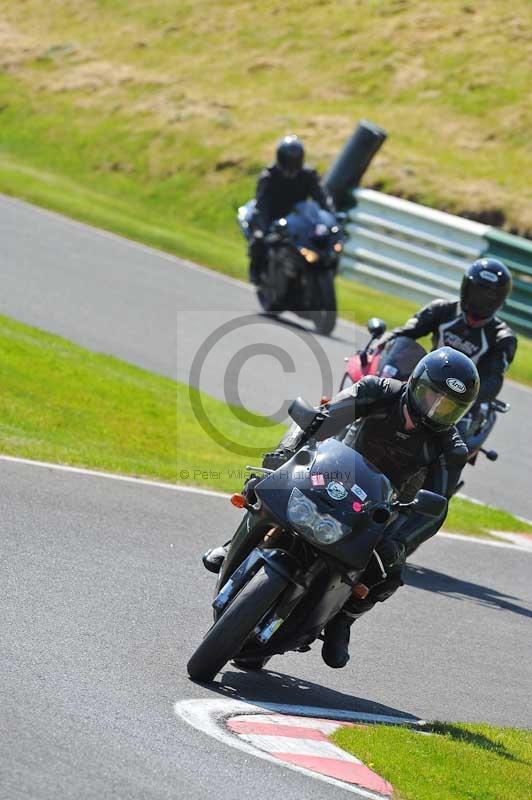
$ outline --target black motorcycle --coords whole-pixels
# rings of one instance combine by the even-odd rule
[[[360,598],[366,596],[368,590],[362,579],[366,570],[377,570],[377,580],[387,577],[381,561],[374,552],[388,523],[399,513],[408,513],[413,510],[436,518],[445,509],[447,500],[439,495],[420,490],[411,504],[398,504],[390,481],[361,455],[334,438],[318,443],[313,438],[277,471],[259,470],[267,475],[254,487],[256,501],[252,504],[241,494],[232,499],[247,511],[234,535],[220,573],[213,605],[214,623],[187,664],[188,673],[194,681],[209,682],[232,658],[237,666],[253,670],[261,669],[271,656],[289,651],[306,652],[353,593]],[[323,420],[323,412],[317,411],[298,398],[289,410],[292,417],[311,437]]]
[[[310,200],[298,203],[289,215],[274,222],[265,238],[267,249],[267,264],[261,275],[260,284],[257,289],[258,299],[265,313],[274,316],[284,311],[290,311],[314,322],[317,332],[326,335],[331,334],[336,322],[336,299],[334,283],[339,257],[343,247],[343,234],[338,219],[332,213],[321,208],[315,201]],[[255,212],[255,200],[251,200],[238,210],[238,222],[246,239],[250,238]]]

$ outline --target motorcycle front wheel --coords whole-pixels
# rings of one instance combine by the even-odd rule
[[[272,317],[276,317],[279,312],[275,310],[271,300],[268,295],[262,288],[257,288],[257,298],[260,305],[264,314]]]
[[[260,621],[271,608],[288,584],[286,579],[266,565],[260,569],[252,579],[244,587],[221,616],[208,631],[203,640],[188,662],[187,671],[192,680],[200,682],[210,682],[229,660],[237,657],[249,636]]]
[[[332,271],[324,271],[316,275],[314,279],[315,297],[315,306],[316,310],[312,312],[312,316],[317,332],[323,335],[330,335],[335,327],[337,314],[335,288],[334,285],[334,277]]]

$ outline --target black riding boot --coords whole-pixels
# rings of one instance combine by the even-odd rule
[[[349,662],[349,656],[350,628],[355,621],[372,609],[377,602],[383,602],[391,596],[403,583],[399,570],[394,575],[390,575],[386,580],[373,587],[365,598],[359,598],[353,597],[346,602],[342,609],[327,625],[324,630],[324,643],[322,649],[322,657],[326,664],[333,668],[342,668]]]
[[[205,568],[212,573],[218,574],[226,557],[231,540],[230,540],[223,545],[211,548],[203,554],[202,561]],[[245,481],[242,493],[245,497],[248,503],[254,504],[258,501],[254,491],[255,486],[260,482],[260,478],[253,474]]]
[[[205,552],[202,558],[202,563],[207,570],[213,573],[218,574],[226,557],[228,549],[226,545],[215,547]]]
[[[342,668],[348,663],[350,657],[348,650],[350,638],[350,627],[356,619],[341,611],[327,624],[324,630],[324,642],[322,648],[322,657],[325,663],[330,667],[335,669]]]

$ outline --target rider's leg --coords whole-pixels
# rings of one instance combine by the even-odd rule
[[[261,275],[265,267],[266,261],[266,247],[263,238],[253,236],[249,246],[249,281],[255,285],[259,285]]]
[[[370,588],[369,594],[363,599],[352,597],[344,606],[339,614],[328,623],[324,631],[324,644],[322,650],[322,657],[329,666],[337,669],[346,665],[349,659],[350,628],[354,621],[372,609],[376,602],[383,602],[394,594],[403,583],[401,575],[405,559],[423,543],[437,533],[445,520],[446,512],[439,517],[431,518],[415,513],[407,517],[400,515],[389,527],[382,543],[376,548],[387,577],[379,575],[375,558],[371,559],[370,564],[360,581]]]
[[[372,588],[366,598],[362,599],[354,597],[347,602],[342,609],[327,625],[324,630],[324,643],[322,649],[322,657],[326,664],[333,668],[343,668],[349,660],[349,654],[350,630],[353,623],[362,616],[373,608],[377,602],[383,602],[394,594],[397,589],[404,584],[401,578],[401,567],[393,574],[389,574],[387,579]]]

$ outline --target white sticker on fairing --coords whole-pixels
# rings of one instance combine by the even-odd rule
[[[343,499],[348,495],[347,491],[344,486],[340,483],[335,481],[331,481],[327,486],[326,490],[329,496],[333,499],[338,501]]]
[[[491,272],[487,270],[482,270],[479,272],[479,276],[483,279],[490,281],[488,282],[497,283],[498,281],[498,276],[492,272]]]
[[[355,483],[351,488],[351,491],[363,502],[365,501],[368,495],[367,494],[362,488]]]
[[[447,378],[446,381],[446,385],[452,390],[460,394],[465,393],[466,389],[465,385],[459,379],[453,378]]]

